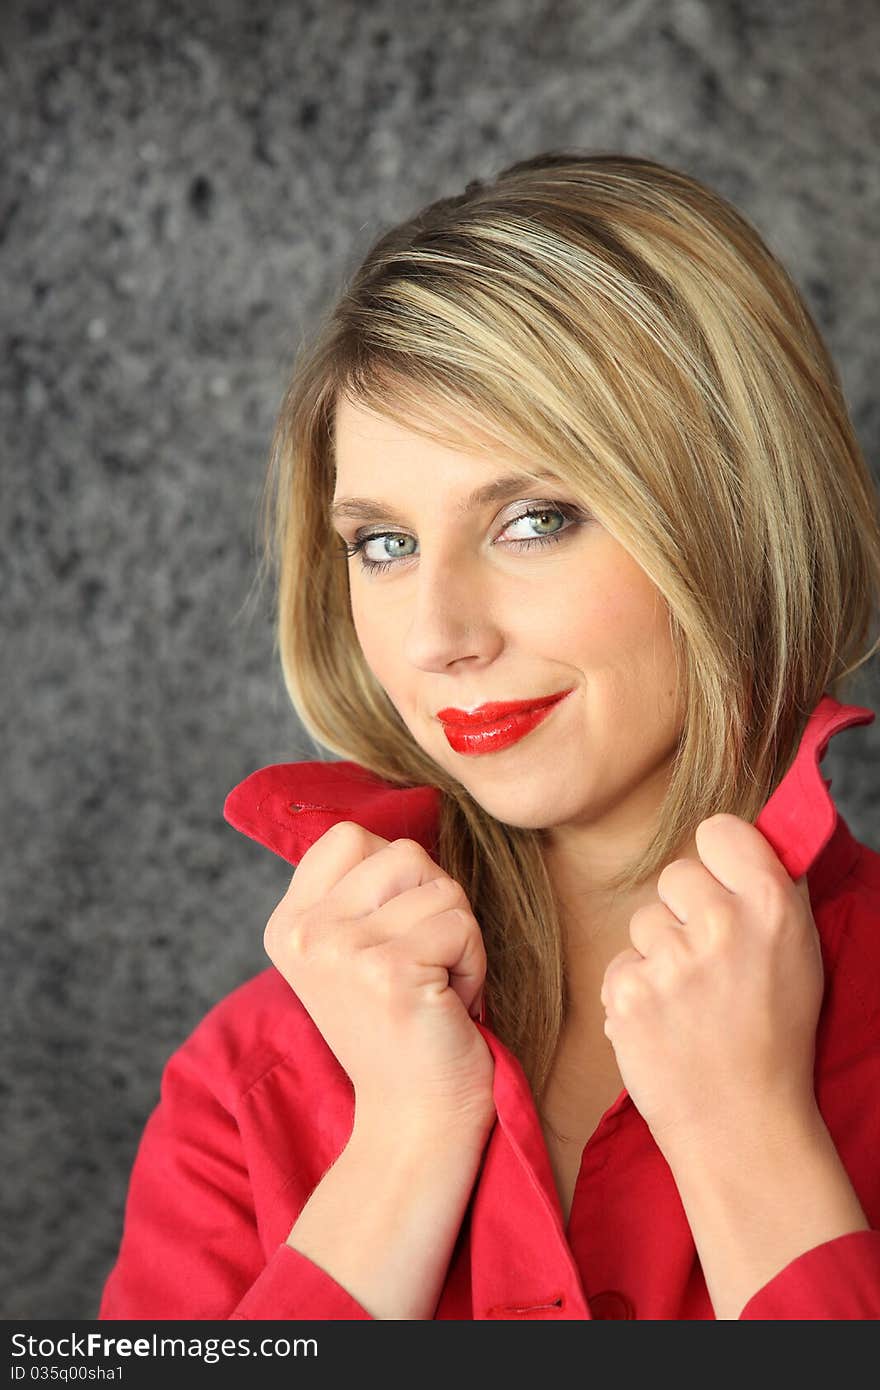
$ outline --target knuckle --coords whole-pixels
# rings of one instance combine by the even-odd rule
[[[389,999],[396,990],[399,970],[398,963],[390,942],[360,952],[360,967],[371,990],[385,1000]]]
[[[445,874],[432,879],[432,883],[437,894],[443,903],[448,904],[449,909],[459,909],[466,915],[470,915],[466,896],[462,887],[456,880]]]
[[[361,825],[352,821],[337,821],[318,837],[306,852],[304,859],[313,854],[318,857],[329,848],[336,852],[343,852],[349,845],[355,849],[368,842],[369,834]]]
[[[272,959],[274,958],[274,949],[276,936],[275,917],[274,912],[269,918],[264,929],[263,936],[263,948],[266,954]]]
[[[418,841],[410,837],[397,837],[391,843],[396,847],[403,848],[423,854],[426,853]]]
[[[465,907],[453,907],[450,913],[459,924],[462,930],[467,949],[476,951],[485,956],[485,944],[482,932],[471,911]]]
[[[285,956],[292,961],[300,961],[306,958],[308,954],[308,946],[307,935],[300,925],[295,925],[287,932],[285,943]]]
[[[312,938],[308,916],[302,912],[286,913],[283,920],[274,913],[267,928],[267,936],[272,948],[269,953],[272,958],[283,955],[285,961],[294,962],[304,959],[309,951]]]
[[[355,844],[368,839],[369,834],[363,826],[356,822],[348,820],[343,820],[335,823],[323,834],[322,839],[330,837],[334,843],[338,842],[342,844],[349,842]]]
[[[289,899],[286,895],[278,902],[267,920],[263,935],[263,944],[268,954],[272,955],[273,951],[277,949],[291,915]]]
[[[621,972],[613,991],[613,1002],[616,1013],[621,1016],[629,1015],[639,1007],[646,993],[645,981],[633,972]]]
[[[297,874],[304,868],[308,868],[314,863],[320,863],[330,843],[343,838],[342,829],[342,823],[336,823],[320,834],[303,852],[295,869],[291,888],[295,885]]]
[[[400,837],[390,842],[390,848],[394,850],[395,854],[409,861],[422,863],[431,859],[424,847],[417,841],[409,837]]]

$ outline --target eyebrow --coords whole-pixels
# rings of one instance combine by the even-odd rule
[[[557,475],[545,470],[532,475],[518,474],[505,474],[475,489],[457,504],[453,510],[461,516],[473,509],[508,498],[527,488],[538,478],[561,482]],[[386,521],[406,525],[406,519],[392,506],[368,498],[344,497],[335,501],[330,510],[331,519],[352,518],[368,521]]]

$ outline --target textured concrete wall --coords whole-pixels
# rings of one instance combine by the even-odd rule
[[[286,369],[318,306],[376,231],[420,205],[508,162],[559,144],[648,154],[706,178],[752,217],[801,284],[841,367],[859,437],[873,465],[877,455],[880,13],[872,0],[776,4],[758,0],[596,0],[277,3],[273,0],[5,3],[0,7],[2,356],[0,360],[3,784],[0,878],[6,1047],[0,1315],[90,1318],[116,1249],[130,1164],[166,1058],[213,1002],[262,965],[261,929],[290,878],[285,865],[224,825],[221,806],[228,789],[257,766],[315,755],[286,702],[265,611],[241,611],[255,570],[255,509]],[[878,728],[841,734],[826,761],[840,806],[856,834],[876,848]],[[880,705],[873,674],[863,703]]]

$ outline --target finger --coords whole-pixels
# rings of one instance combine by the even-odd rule
[[[606,967],[600,992],[600,1001],[603,1007],[607,1007],[607,987],[612,977],[620,970],[640,962],[644,959],[639,951],[631,946],[623,950],[613,957]]]
[[[419,922],[456,908],[461,909],[471,916],[470,907],[466,895],[458,882],[435,866],[438,875],[402,891],[373,911],[371,918],[377,929],[386,932],[391,936],[405,935]]]
[[[325,942],[334,954],[381,946],[406,936],[416,924],[456,908],[461,909],[475,931],[480,933],[463,890],[457,882],[441,870],[425,855],[437,876],[402,892],[373,909],[364,904],[369,888],[345,886],[354,876],[354,870],[332,891],[310,906],[296,904],[300,945],[310,950],[321,950]],[[275,935],[283,929],[285,914],[277,909],[269,923]],[[388,878],[386,869],[369,901],[375,901],[388,894],[381,891]],[[362,861],[353,868],[359,870],[368,861]],[[378,850],[371,858],[376,859],[381,854]]]
[[[677,916],[661,902],[636,911],[630,921],[629,932],[633,946],[644,959],[655,954],[659,948],[672,946],[684,945],[682,925]]]
[[[384,843],[351,866],[327,894],[327,900],[334,911],[352,917],[370,914],[412,888],[421,886],[439,878],[449,878],[419,843],[410,839],[401,838]]]
[[[303,855],[296,868],[287,891],[295,901],[297,908],[308,908],[323,900],[341,880],[357,865],[387,846],[389,842],[354,822],[338,822],[317,839]]]
[[[418,982],[433,987],[439,993],[451,987],[471,1013],[485,981],[486,956],[481,934],[471,914],[460,908],[452,908],[414,925],[399,942],[399,949],[410,963]]]
[[[711,906],[720,902],[729,902],[733,895],[714,876],[704,865],[693,860],[682,859],[673,861],[665,867],[658,878],[657,893],[661,903],[682,926],[702,920]]]
[[[718,881],[731,892],[739,894],[747,893],[757,873],[764,873],[784,886],[791,882],[788,872],[769,842],[760,830],[753,824],[729,813],[718,813],[700,823],[695,830],[695,844],[701,860]]]
[[[380,944],[409,935],[418,924],[457,908],[464,912],[476,928],[464,891],[455,880],[439,871],[439,876],[405,890],[370,912],[339,912],[340,920],[336,920],[338,909],[335,898],[329,900],[334,903],[332,918],[335,934],[343,933],[352,949]]]

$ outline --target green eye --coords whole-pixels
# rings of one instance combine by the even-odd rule
[[[515,539],[505,544],[522,549],[527,549],[561,541],[563,537],[589,519],[581,509],[573,504],[566,504],[546,502],[532,507],[508,520],[501,534],[503,535],[513,526],[527,520],[542,522],[551,517],[560,517],[572,525],[557,528],[556,531],[523,539]],[[384,572],[411,558],[411,554],[405,554],[401,557],[376,560],[364,556],[364,547],[375,541],[399,545],[415,539],[402,532],[383,531],[360,536],[354,541],[345,545],[345,552],[348,557],[360,556],[360,570],[373,574]]]

